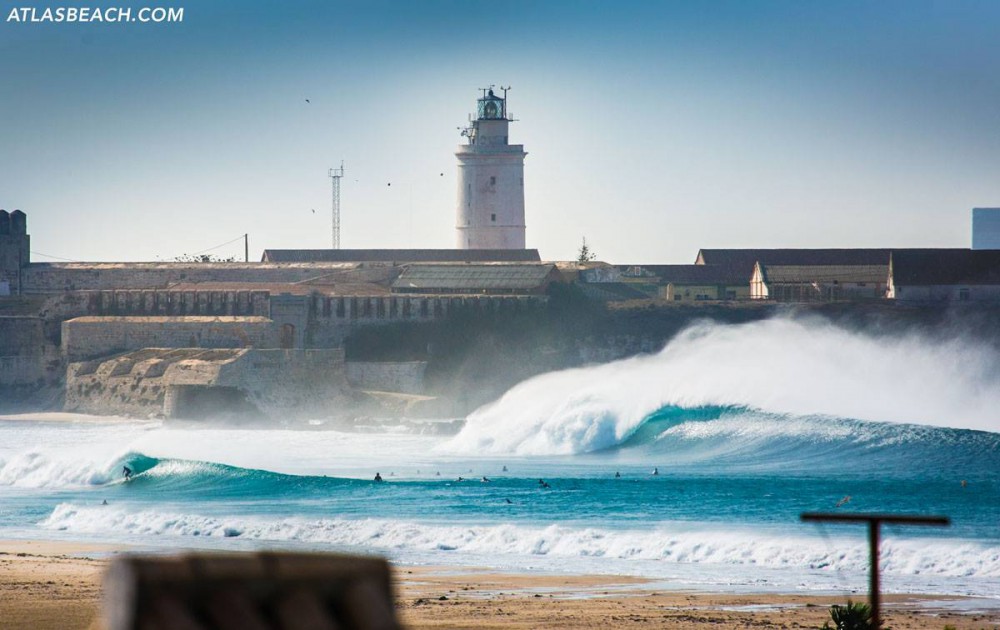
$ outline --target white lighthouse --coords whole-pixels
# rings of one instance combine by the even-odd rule
[[[525,249],[524,181],[523,177],[525,152],[522,145],[508,144],[509,119],[506,104],[507,88],[503,88],[504,96],[499,98],[490,87],[478,100],[476,117],[462,133],[468,139],[468,143],[459,147],[456,152],[458,170],[457,247],[461,249]]]

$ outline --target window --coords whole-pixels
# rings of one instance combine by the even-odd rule
[[[494,222],[496,221],[496,214],[494,213],[492,214],[491,215],[491,221]]]
[[[959,301],[969,301],[970,297],[970,290],[967,288],[961,288],[959,291]]]
[[[496,184],[496,178],[495,176],[491,176],[490,179],[490,184],[491,186],[495,186]]]

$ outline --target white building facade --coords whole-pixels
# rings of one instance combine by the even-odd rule
[[[457,247],[461,249],[525,249],[524,159],[527,154],[522,145],[509,144],[508,129],[512,119],[508,116],[505,90],[504,97],[497,96],[490,88],[477,102],[477,116],[463,132],[469,141],[457,149],[458,168]]]

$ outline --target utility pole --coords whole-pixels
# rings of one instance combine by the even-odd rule
[[[337,169],[333,168],[329,169],[328,174],[332,182],[332,249],[340,249],[340,182],[344,174],[344,164],[342,160],[341,166]]]
[[[936,526],[950,526],[950,518],[942,516],[915,516],[876,514],[839,513],[802,513],[800,517],[803,522],[859,522],[868,523],[870,552],[870,584],[869,601],[871,609],[871,627],[875,630],[881,630],[880,598],[879,589],[879,559],[880,527],[883,523],[898,524]]]
[[[248,234],[244,234],[245,254],[245,262],[249,262],[249,251],[248,238]]]

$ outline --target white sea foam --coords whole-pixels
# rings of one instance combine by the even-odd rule
[[[824,321],[779,318],[742,325],[700,324],[682,333],[657,354],[635,357],[602,365],[545,374],[516,385],[498,401],[471,414],[464,429],[443,448],[462,453],[568,454],[593,451],[618,445],[638,428],[645,418],[662,407],[739,406],[775,414],[825,416],[881,422],[901,422],[993,431],[1000,430],[996,409],[1000,407],[1000,388],[996,387],[1000,366],[992,351],[959,339],[932,341],[915,334],[887,338],[852,332]]]
[[[865,572],[868,565],[867,545],[856,537],[835,539],[790,535],[764,529],[738,530],[669,522],[647,530],[615,530],[583,526],[507,524],[471,525],[363,519],[359,520],[206,516],[155,510],[129,511],[113,506],[83,506],[63,503],[40,524],[43,528],[81,534],[239,538],[274,542],[287,541],[392,550],[447,552],[499,556],[585,558],[652,561],[686,565],[695,564],[782,569]],[[921,539],[886,539],[882,545],[882,572],[889,574],[991,579],[1000,578],[1000,545],[927,538]]]
[[[0,460],[0,485],[28,488],[51,488],[69,486],[80,486],[104,484],[111,480],[113,470],[107,462],[101,463],[81,458],[70,460],[57,458],[37,450],[32,450],[16,454],[5,461]]]

